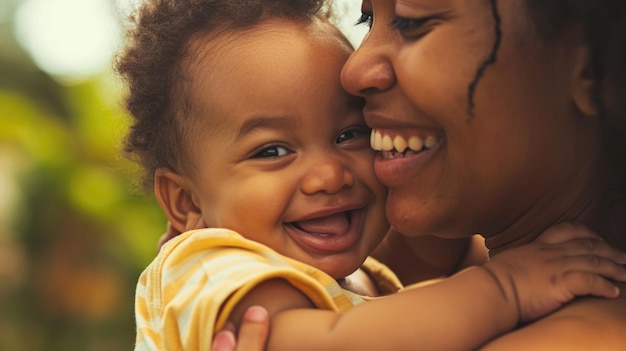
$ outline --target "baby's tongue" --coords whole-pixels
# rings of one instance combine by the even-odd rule
[[[346,213],[340,213],[334,215],[308,220],[296,222],[296,226],[302,230],[308,232],[318,234],[326,234],[328,235],[333,234],[337,235],[345,233],[349,227],[349,222]]]

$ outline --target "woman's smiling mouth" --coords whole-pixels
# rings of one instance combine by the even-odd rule
[[[375,129],[371,133],[370,143],[372,148],[373,149],[381,152],[381,156],[386,159],[398,157],[402,157],[419,154],[419,153],[431,150],[442,142],[444,138],[433,135],[424,136],[412,135],[409,137],[404,137],[400,135],[393,136]]]
[[[442,131],[429,128],[416,128],[399,130],[375,128],[372,131],[370,141],[372,149],[381,152],[375,160],[374,166],[376,174],[380,181],[391,188],[413,182],[423,176],[427,166],[445,146],[445,137]]]

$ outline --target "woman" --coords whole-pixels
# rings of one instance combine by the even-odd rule
[[[382,151],[375,164],[378,177],[390,188],[386,212],[395,229],[411,237],[430,234],[453,239],[481,233],[491,254],[531,241],[543,230],[560,221],[574,221],[586,224],[618,248],[626,250],[626,68],[626,2],[619,0],[473,0],[364,0],[362,20],[371,24],[371,31],[344,68],[341,81],[349,92],[366,98],[365,119],[373,129],[373,147]],[[616,300],[581,299],[544,318],[491,341],[483,350],[626,350],[626,295]],[[254,328],[264,325],[251,323],[242,328],[240,345],[263,335]]]
[[[626,1],[595,0],[421,1],[365,0],[362,6],[365,21],[373,19],[371,32],[343,69],[342,81],[347,91],[366,98],[365,120],[373,129],[373,147],[382,150],[375,164],[377,175],[389,188],[387,215],[393,226],[405,235],[415,236],[427,233],[450,238],[480,233],[484,236],[491,255],[534,239],[544,228],[562,221],[577,221],[589,226],[618,248],[626,249],[626,69]],[[502,337],[485,346],[485,350],[540,349],[589,350],[604,347],[609,350],[626,350],[626,295],[617,300],[582,299],[539,321]],[[420,152],[398,150],[411,136],[436,138],[437,144]],[[383,141],[397,139],[399,146],[393,149]]]

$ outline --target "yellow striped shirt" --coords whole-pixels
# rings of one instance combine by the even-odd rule
[[[284,279],[307,296],[317,308],[343,312],[367,299],[341,288],[334,279],[320,270],[279,254],[264,245],[247,239],[235,232],[225,229],[212,228],[185,232],[164,245],[159,254],[140,276],[136,291],[135,308],[137,335],[135,350],[210,350],[214,332],[221,328],[234,307],[248,292],[260,283],[276,278]],[[378,284],[386,289],[385,294],[400,288],[399,280],[385,266],[371,260],[370,267],[365,269],[376,280],[384,280]]]

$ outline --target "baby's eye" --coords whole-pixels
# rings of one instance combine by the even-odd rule
[[[364,12],[361,15],[357,21],[355,25],[360,25],[364,24],[365,25],[370,29],[372,28],[373,22],[373,14]]]
[[[370,128],[363,126],[359,126],[357,127],[353,127],[344,131],[340,133],[336,140],[338,144],[348,141],[355,138],[369,138],[371,132]]]
[[[252,158],[275,158],[285,156],[291,153],[291,150],[288,149],[282,146],[277,145],[273,145],[264,148],[252,155]]]

